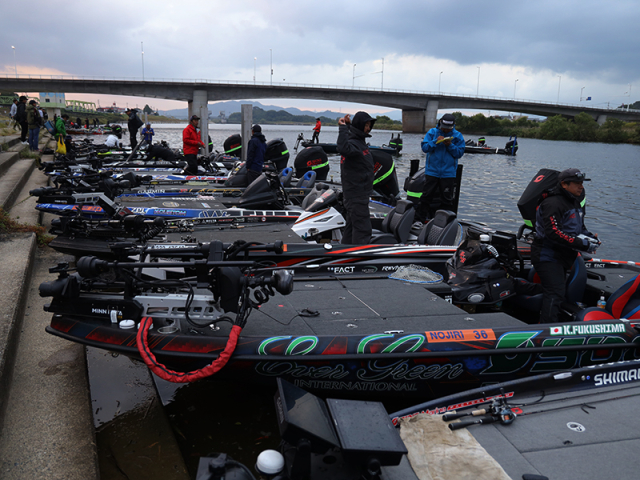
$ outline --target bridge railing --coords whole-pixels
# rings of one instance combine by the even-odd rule
[[[162,78],[120,77],[95,76],[51,75],[21,74],[20,75],[0,74],[0,79],[13,80],[48,80],[83,81],[130,82],[151,84],[159,83],[224,85],[240,85],[270,87],[278,87],[312,89],[325,89],[349,91],[360,91],[370,93],[379,93],[384,94],[393,93],[411,95],[424,95],[454,98],[465,98],[477,100],[486,100],[513,103],[514,105],[526,103],[535,105],[576,108],[586,108],[590,110],[601,110],[605,112],[636,112],[640,114],[640,110],[633,109],[623,110],[617,107],[593,106],[589,105],[553,102],[520,98],[513,98],[490,96],[482,96],[460,93],[453,93],[399,89],[381,89],[373,87],[352,87],[324,84],[314,84],[275,82],[265,82],[236,80],[232,81],[226,80]]]

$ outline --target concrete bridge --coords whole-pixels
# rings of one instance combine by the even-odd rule
[[[382,106],[402,110],[403,131],[413,133],[423,133],[436,124],[438,109],[469,109],[507,111],[544,116],[562,115],[570,118],[582,112],[588,113],[601,124],[609,117],[629,121],[640,121],[640,110],[627,111],[603,107],[592,107],[584,105],[555,103],[511,98],[485,97],[437,92],[423,92],[391,89],[379,90],[372,88],[349,88],[336,86],[251,82],[229,82],[200,79],[191,80],[177,79],[153,79],[147,80],[130,78],[85,77],[22,75],[18,76],[2,75],[0,79],[0,91],[41,92],[52,92],[121,95],[188,101],[189,115],[195,114],[208,119],[207,103],[227,100],[287,98],[325,100]]]

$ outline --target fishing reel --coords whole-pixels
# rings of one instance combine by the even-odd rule
[[[447,414],[443,415],[442,420],[448,421],[464,417],[471,416],[475,418],[465,420],[455,423],[451,423],[447,426],[453,431],[459,429],[472,425],[485,424],[500,422],[504,425],[509,425],[515,420],[517,416],[512,407],[507,403],[505,395],[504,389],[501,389],[501,395],[493,399],[491,407],[472,411],[471,412]]]

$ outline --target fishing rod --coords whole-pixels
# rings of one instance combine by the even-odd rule
[[[525,412],[518,406],[506,403],[506,398],[503,397],[488,409],[477,410],[468,414],[447,414],[442,417],[444,421],[448,421],[469,415],[478,417],[474,419],[470,419],[448,424],[449,429],[453,431],[472,425],[494,423],[499,422],[505,425],[512,423],[519,416],[524,416],[563,410],[570,408],[581,407],[585,413],[589,413],[584,408],[593,409],[597,408],[591,405],[631,398],[640,396],[640,392],[592,401],[586,403],[576,403],[568,405],[563,405],[558,407]],[[592,394],[587,394],[576,397],[569,397],[562,399],[553,400],[545,403],[549,403],[557,401],[566,401],[582,397],[594,395]],[[623,390],[632,389],[637,389],[636,385]],[[525,406],[536,404],[534,403],[520,405]]]

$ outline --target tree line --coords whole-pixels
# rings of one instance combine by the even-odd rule
[[[490,116],[486,116],[481,113],[471,116],[466,116],[459,112],[453,112],[456,119],[456,128],[463,133],[470,134],[498,136],[517,136],[523,138],[534,138],[550,140],[557,140],[614,143],[640,143],[640,124],[633,122],[626,122],[610,117],[603,125],[599,125],[592,116],[584,112],[577,115],[573,118],[566,118],[560,115],[549,117],[543,122],[532,120],[525,116],[519,118],[515,120]],[[253,106],[253,122],[260,124],[303,124],[314,125],[317,117],[310,115],[294,115],[283,110],[266,110]],[[393,120],[387,116],[376,116],[376,129],[402,131],[402,122]],[[323,125],[337,125],[339,117],[334,119],[324,116],[319,116]],[[237,112],[230,115],[227,122],[241,124],[241,114]]]
[[[334,119],[324,116],[317,117],[310,115],[294,115],[283,110],[265,110],[254,106],[252,109],[253,123],[262,124],[302,124],[315,125],[316,118],[320,118],[322,125],[329,125],[337,126],[339,117]],[[387,129],[402,130],[402,123],[391,119],[387,116],[377,116],[376,129]],[[237,112],[228,116],[228,123],[241,124],[241,113]]]
[[[603,125],[599,125],[591,115],[582,112],[571,119],[560,115],[549,117],[543,122],[533,121],[524,116],[514,120],[506,118],[486,117],[481,113],[468,117],[463,115],[459,112],[454,112],[456,119],[456,128],[463,133],[497,136],[516,136],[524,138],[534,138],[550,140],[615,143],[640,143],[640,124],[633,122],[626,122],[612,118],[607,119]]]

